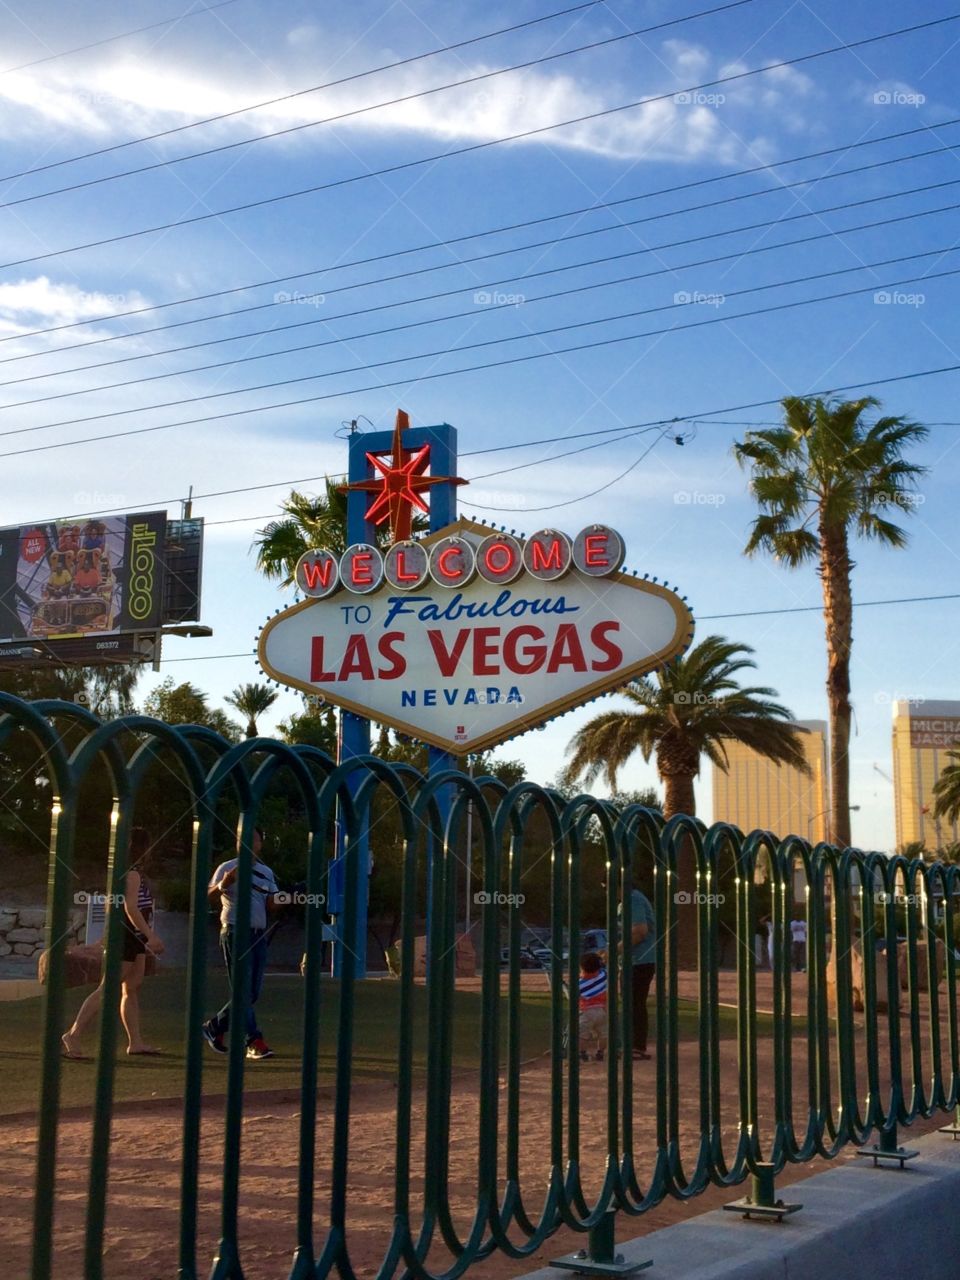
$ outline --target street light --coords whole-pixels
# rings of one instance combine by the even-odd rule
[[[808,843],[812,843],[812,831],[814,822],[819,818],[831,812],[830,807],[811,816],[808,820]],[[858,803],[847,807],[851,811],[859,811],[861,807]]]

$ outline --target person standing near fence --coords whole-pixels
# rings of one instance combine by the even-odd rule
[[[630,943],[632,966],[633,1046],[633,1058],[647,1061],[651,1056],[647,1050],[648,1036],[648,1010],[647,1005],[650,986],[655,974],[656,950],[656,931],[653,907],[645,895],[635,888],[631,891],[631,911],[632,923]],[[624,964],[627,949],[625,940],[624,947]],[[622,919],[622,909],[618,909],[618,914]]]
[[[594,1057],[598,1061],[603,1061],[607,1042],[606,1028],[607,1006],[607,971],[599,954],[590,952],[581,957],[579,988],[579,1023],[580,1057],[583,1061],[589,1060],[589,1051],[586,1046],[591,1042],[595,1047]]]
[[[272,871],[260,858],[264,835],[261,827],[255,827],[252,844],[253,858],[251,888],[249,956],[249,997],[246,1013],[246,1058],[262,1061],[273,1056],[258,1024],[255,1006],[261,991],[267,958],[267,911],[274,909],[278,886]],[[237,905],[238,858],[234,857],[219,865],[210,880],[208,891],[211,902],[220,904],[221,926],[220,943],[232,988],[236,955],[235,932]],[[220,1055],[228,1052],[224,1038],[230,1027],[230,1002],[229,998],[220,1011],[202,1025],[203,1036],[212,1049]]]
[[[164,943],[153,930],[154,897],[146,875],[153,851],[147,831],[140,827],[131,829],[129,844],[130,868],[127,872],[121,905],[123,909],[121,933],[122,942],[120,1015],[128,1040],[127,1054],[131,1056],[158,1056],[160,1051],[143,1040],[140,1023],[139,991],[145,976],[147,954],[160,955],[164,949]],[[61,1038],[64,1056],[68,1058],[82,1058],[86,1056],[81,1049],[81,1040],[101,1009],[104,979],[83,1003],[71,1027]]]
[[[799,916],[791,922],[791,936],[793,967],[795,971],[806,971],[807,926],[805,918]]]

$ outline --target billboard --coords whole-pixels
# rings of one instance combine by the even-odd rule
[[[86,520],[62,520],[0,530],[0,646],[8,648],[11,659],[23,658],[27,650],[32,656],[67,656],[67,642],[80,642],[84,652],[99,652],[93,639],[160,629],[163,619],[166,513],[157,511]]]
[[[308,552],[298,567],[298,584],[309,598],[281,612],[264,626],[259,643],[260,667],[271,678],[456,754],[487,749],[620,686],[668,661],[689,644],[694,624],[685,602],[670,588],[619,571],[624,544],[607,526],[593,525],[573,539],[556,530],[543,530],[523,540],[462,520],[419,543],[401,541],[384,553],[359,543],[338,557],[326,550]]]
[[[909,739],[911,748],[923,748],[948,749],[957,746],[960,741],[960,718],[945,716],[911,716],[909,722]]]

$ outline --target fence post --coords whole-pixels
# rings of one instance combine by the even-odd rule
[[[624,1277],[653,1266],[653,1259],[636,1262],[627,1262],[622,1254],[615,1252],[615,1232],[616,1210],[612,1205],[588,1231],[588,1244],[587,1248],[551,1261],[551,1266],[569,1270],[581,1275],[608,1277]]]

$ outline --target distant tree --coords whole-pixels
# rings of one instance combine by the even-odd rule
[[[183,724],[202,725],[213,729],[231,743],[239,742],[243,734],[241,728],[221,710],[209,708],[208,695],[188,681],[175,686],[173,677],[167,677],[162,684],[149,693],[144,702],[144,713],[172,725]]]
[[[316,747],[335,759],[337,754],[337,722],[333,707],[329,705],[321,706],[309,705],[304,712],[292,714],[288,720],[282,721],[277,726],[278,736],[285,742],[292,744],[303,744]]]
[[[247,719],[246,734],[248,738],[258,737],[257,717],[265,713],[276,701],[279,696],[278,692],[263,684],[249,683],[237,687],[231,694],[225,697],[225,701]]]

